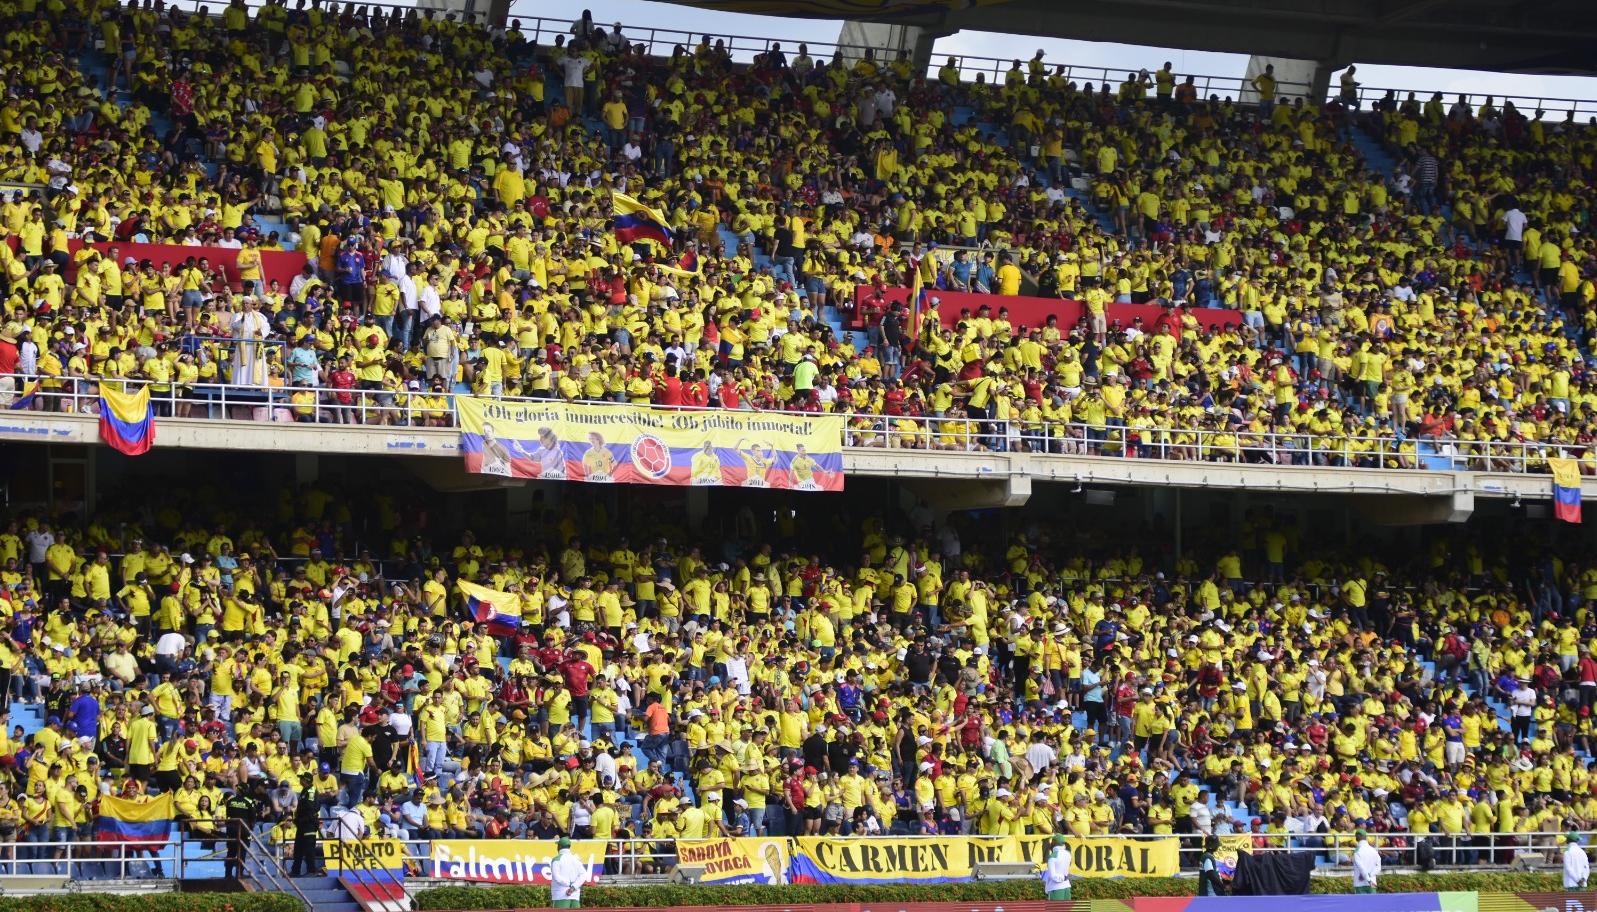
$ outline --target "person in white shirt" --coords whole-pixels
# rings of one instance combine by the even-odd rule
[[[42,578],[43,568],[48,550],[55,542],[55,537],[48,525],[41,524],[38,528],[26,534],[26,541],[28,548],[28,562],[34,565],[36,577]]]
[[[1071,851],[1063,834],[1054,834],[1052,841],[1052,846],[1042,872],[1043,884],[1046,898],[1050,901],[1067,901],[1071,899]]]
[[[751,692],[751,686],[747,655],[740,653],[725,659],[725,663],[727,683],[737,690],[738,694],[747,695]]]
[[[424,278],[418,283],[418,304],[421,315],[420,319],[424,323],[433,317],[441,315],[441,299],[437,290],[431,281]]]
[[[573,851],[570,839],[562,837],[558,843],[558,851],[550,866],[550,882],[551,898],[555,908],[580,908],[580,896],[582,887],[590,875],[587,864]]]
[[[1354,893],[1371,894],[1376,893],[1376,883],[1381,871],[1381,860],[1379,852],[1371,844],[1365,831],[1360,829],[1356,833],[1357,842],[1352,859]]]
[[[360,812],[351,808],[339,808],[334,813],[328,825],[328,834],[331,838],[343,841],[359,841],[367,836],[369,829],[364,818]]]
[[[574,117],[584,111],[585,89],[585,77],[591,65],[589,60],[569,50],[555,62],[563,74],[563,85],[566,104]]]
[[[403,709],[403,704],[397,704],[395,708],[389,712],[389,723],[397,736],[403,739],[410,735],[414,726],[414,721],[411,715]]]
[[[601,785],[607,788],[612,787],[618,782],[618,765],[609,746],[603,746],[595,752],[595,772]]]
[[[46,163],[46,172],[48,176],[48,185],[55,190],[68,190],[72,171],[72,166],[60,158],[52,157]]]
[[[1192,828],[1195,833],[1206,836],[1211,835],[1213,831],[1213,812],[1208,803],[1207,789],[1204,789],[1191,806],[1189,814]]]
[[[831,405],[838,399],[838,392],[829,379],[823,376],[817,380],[815,394],[824,411],[831,412]]]
[[[30,330],[24,329],[18,336],[19,355],[18,364],[18,372],[24,375],[33,375],[38,373],[37,361],[39,352],[39,348],[36,342],[32,339]]]
[[[1523,234],[1529,219],[1517,205],[1504,212],[1500,219],[1504,229],[1503,243],[1511,273],[1520,266],[1522,258]]]
[[[1510,693],[1511,715],[1511,733],[1516,743],[1522,743],[1529,739],[1537,701],[1537,693],[1527,679],[1519,679],[1517,687]]]
[[[295,276],[288,289],[289,298],[297,302],[303,300],[301,292],[314,278],[314,267],[308,263],[299,275]]]
[[[1589,861],[1587,853],[1581,844],[1579,834],[1571,832],[1565,836],[1566,844],[1563,856],[1563,886],[1566,892],[1586,890],[1589,875]]]
[[[875,105],[881,118],[888,119],[892,117],[896,109],[897,96],[890,87],[883,85],[875,94]]]
[[[1024,752],[1028,763],[1035,774],[1040,774],[1049,768],[1057,757],[1057,751],[1046,742],[1045,736],[1041,731],[1033,732],[1032,741]]]
[[[407,350],[410,346],[410,341],[415,330],[420,298],[417,282],[420,268],[412,269],[408,267],[395,279],[400,291],[401,304],[396,323],[395,340],[400,350]]]
[[[175,659],[187,648],[188,642],[184,634],[176,631],[167,631],[157,640],[155,648],[155,656],[164,657]]]

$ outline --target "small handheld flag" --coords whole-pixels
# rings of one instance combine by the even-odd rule
[[[667,247],[671,245],[674,236],[664,215],[633,197],[617,192],[612,192],[614,234],[621,243],[630,244],[645,241],[652,241]]]
[[[518,630],[522,614],[521,598],[518,594],[499,591],[462,580],[456,583],[466,599],[467,610],[474,620],[485,624],[489,633],[498,636],[513,636]]]
[[[30,409],[38,399],[41,383],[38,379],[27,383],[12,401],[8,408],[12,410]]]

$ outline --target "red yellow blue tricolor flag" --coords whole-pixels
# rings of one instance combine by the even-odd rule
[[[513,636],[519,627],[522,616],[521,598],[518,594],[499,591],[462,580],[456,584],[465,597],[467,610],[474,620],[485,624],[489,633],[498,636]]]
[[[95,840],[135,843],[163,843],[169,838],[174,815],[173,795],[169,792],[153,798],[130,799],[107,795],[101,798],[95,828]]]
[[[614,234],[621,243],[630,244],[642,241],[653,241],[669,248],[673,238],[673,233],[664,215],[635,198],[619,192],[612,192]]]
[[[1554,496],[1554,514],[1557,519],[1565,522],[1578,524],[1582,522],[1582,488],[1578,464],[1577,460],[1566,458],[1549,458],[1548,463],[1551,471]]]
[[[154,442],[155,432],[149,386],[141,386],[135,394],[113,389],[109,384],[100,384],[100,433],[103,440],[113,448],[127,455],[139,455],[148,451]]]

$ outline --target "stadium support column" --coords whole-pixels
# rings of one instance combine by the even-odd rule
[[[710,490],[705,487],[688,487],[685,492],[685,512],[689,529],[696,534],[700,531],[709,512]]]
[[[1236,100],[1241,103],[1254,104],[1259,101],[1258,93],[1252,84],[1256,76],[1264,73],[1267,66],[1273,66],[1277,87],[1277,100],[1290,102],[1294,98],[1310,95],[1314,98],[1324,99],[1328,88],[1330,74],[1336,67],[1310,60],[1257,56],[1250,58],[1243,81],[1243,86]],[[1210,92],[1225,97],[1228,93],[1219,88],[1211,87]]]
[[[872,49],[876,60],[882,64],[890,63],[898,58],[901,53],[908,53],[915,64],[917,73],[927,73],[936,40],[953,32],[937,31],[909,25],[853,21],[843,22],[837,41],[845,64],[851,66],[863,57],[865,48]]]
[[[418,9],[435,11],[435,15],[452,13],[457,21],[487,22],[492,25],[501,26],[506,22],[511,0],[418,0],[416,5]]]
[[[295,481],[297,485],[306,485],[315,484],[319,477],[319,457],[317,453],[300,452],[294,454]]]

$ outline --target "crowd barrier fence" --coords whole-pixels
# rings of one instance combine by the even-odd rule
[[[1546,473],[1549,458],[1581,459],[1581,472],[1593,475],[1589,447],[1527,440],[1476,441],[1426,437],[1255,432],[1244,429],[1167,426],[1108,419],[1102,424],[1074,422],[1036,422],[1014,419],[849,413],[843,446],[855,449],[886,449],[934,453],[1015,452],[1066,457],[1083,456],[1188,462],[1237,463],[1293,467],[1518,473]],[[262,422],[311,423],[341,427],[459,428],[454,393],[318,387],[197,383],[186,386],[125,378],[113,381],[131,389],[150,384],[158,421],[164,417]],[[46,378],[29,405],[11,414],[45,413],[98,414],[98,380],[88,378]],[[11,391],[0,389],[0,417],[38,377],[0,374],[0,384],[10,381]],[[506,403],[549,403],[547,399],[500,397]],[[578,399],[577,405],[616,405],[625,403]],[[674,405],[674,411],[711,410]]]

